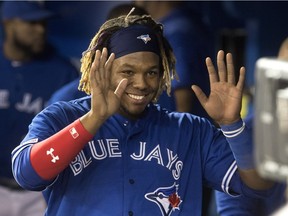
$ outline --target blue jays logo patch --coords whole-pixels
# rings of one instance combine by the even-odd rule
[[[145,198],[148,200],[153,202],[157,204],[160,209],[163,216],[170,216],[172,212],[172,211],[179,210],[179,207],[182,201],[180,196],[179,196],[177,192],[178,190],[178,184],[177,186],[175,182],[172,186],[166,187],[161,187],[152,192],[145,194]]]
[[[141,39],[146,45],[150,40],[151,42],[151,39],[149,35],[150,34],[145,34],[147,35],[141,35],[137,37],[137,39]]]

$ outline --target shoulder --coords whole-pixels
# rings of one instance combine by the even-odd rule
[[[68,101],[62,101],[56,102],[50,105],[45,109],[50,110],[62,110],[66,112],[71,111],[79,111],[77,110],[84,112],[89,110],[90,109],[91,101],[91,97],[90,96],[86,96],[86,97],[81,98]]]
[[[57,122],[61,122],[64,124],[69,124],[83,115],[90,109],[90,97],[88,96],[86,97],[70,101],[62,101],[56,102],[50,105],[43,110],[37,115],[36,116],[33,121],[43,122],[44,121],[49,122],[53,121]]]
[[[35,140],[40,141],[45,139],[51,136],[73,122],[78,119],[86,113],[89,108],[90,104],[90,98],[85,98],[68,102],[58,102],[51,105],[47,107],[35,116],[29,126],[29,130],[25,137],[22,141],[22,144],[30,140]]]

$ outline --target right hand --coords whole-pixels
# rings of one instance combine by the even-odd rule
[[[110,81],[112,66],[115,56],[112,52],[108,59],[108,53],[107,48],[103,48],[102,52],[99,50],[96,51],[94,60],[91,67],[90,72],[91,101],[91,110],[85,115],[81,118],[81,122],[88,131],[94,134],[104,121],[112,115],[118,111],[120,104],[120,100],[124,91],[125,91],[128,81],[127,79],[122,79],[119,83],[116,89],[111,89],[110,85]]]

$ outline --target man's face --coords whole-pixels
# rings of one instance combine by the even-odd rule
[[[15,19],[10,21],[9,29],[9,33],[10,41],[12,41],[15,48],[23,51],[27,53],[32,55],[41,53],[44,50],[46,42],[46,26],[45,22],[41,21],[31,21],[33,22],[24,21],[17,19]]]
[[[160,67],[159,56],[152,52],[136,52],[118,58],[114,60],[112,67],[111,81],[113,89],[117,89],[116,88],[121,79],[126,78],[128,79],[128,85],[121,99],[121,103],[119,112],[123,115],[131,119],[136,119],[141,115],[145,108],[155,97],[159,87],[160,79]]]

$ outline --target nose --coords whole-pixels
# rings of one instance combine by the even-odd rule
[[[134,76],[132,83],[134,88],[136,88],[140,90],[145,90],[147,88],[148,84],[146,78],[144,74],[138,74]]]

